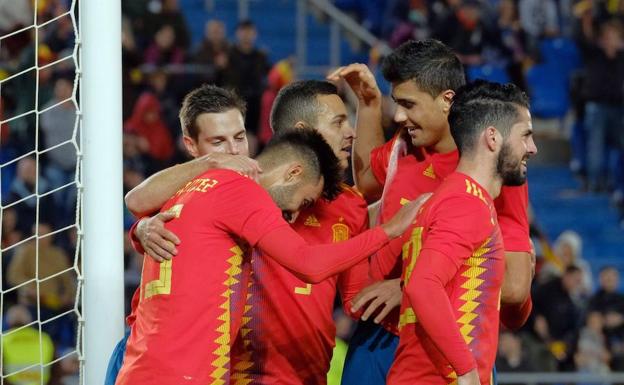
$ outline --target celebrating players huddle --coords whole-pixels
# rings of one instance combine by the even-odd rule
[[[452,51],[437,40],[404,43],[384,61],[383,74],[392,84],[392,97],[397,105],[394,119],[400,128],[392,140],[384,144],[381,122],[381,94],[369,69],[359,63],[338,69],[324,81],[299,81],[286,86],[279,92],[271,112],[272,139],[256,160],[249,159],[244,125],[245,105],[233,92],[205,85],[187,94],[180,112],[185,147],[195,160],[158,172],[125,196],[128,208],[142,218],[131,230],[133,245],[145,255],[141,284],[135,293],[127,322],[130,330],[114,351],[107,375],[106,384],[325,384],[335,338],[333,303],[338,289],[346,314],[361,320],[349,346],[342,384],[494,384],[493,370],[500,320],[511,329],[523,324],[531,309],[529,290],[532,273],[527,214],[526,160],[536,153],[527,96],[515,86],[480,81],[466,86],[462,65]],[[334,82],[343,80],[358,98],[356,130],[352,128]],[[355,188],[343,184],[352,145]],[[380,200],[376,226],[369,228],[367,204]]]

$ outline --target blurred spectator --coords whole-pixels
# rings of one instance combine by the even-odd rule
[[[160,66],[170,64],[182,64],[184,60],[184,50],[175,44],[176,34],[175,30],[171,25],[165,24],[156,32],[154,39],[145,51],[144,58],[144,63]]]
[[[269,72],[268,77],[268,86],[262,96],[260,119],[260,131],[258,136],[258,140],[261,145],[266,144],[272,136],[272,130],[270,124],[270,116],[273,103],[280,89],[291,82],[294,76],[294,69],[293,67],[294,57],[290,57],[276,63]]]
[[[32,7],[32,2],[29,0],[14,0],[12,1],[4,1],[0,2],[0,34],[4,34],[8,32],[17,30],[22,27],[32,25],[34,21]]]
[[[572,356],[579,327],[579,322],[583,309],[573,299],[577,293],[582,289],[583,272],[576,266],[568,266],[560,278],[555,278],[544,284],[538,285],[533,295],[534,311],[536,318],[534,327],[536,332],[549,346],[551,351],[560,363],[560,369],[569,369],[573,368]]]
[[[224,74],[224,85],[235,89],[240,96],[247,102],[247,110],[245,118],[245,124],[248,134],[253,134],[254,136],[258,134],[261,100],[262,94],[265,88],[265,78],[270,68],[266,54],[255,46],[257,35],[256,28],[252,21],[246,20],[239,23],[236,30],[236,43],[229,51],[227,68]]]
[[[186,52],[190,46],[190,35],[188,29],[187,23],[182,13],[179,8],[178,0],[161,0],[148,2],[151,13],[149,13],[145,24],[145,31],[147,36],[153,36],[157,31],[161,30],[163,26],[168,25],[172,27],[174,32],[174,40],[175,46]]]
[[[610,360],[610,355],[607,349],[605,337],[603,333],[604,320],[602,315],[598,312],[590,312],[587,317],[586,325],[582,328],[579,336],[577,353],[575,355],[575,361],[577,370],[581,372],[585,372],[602,374],[610,372],[608,364]]]
[[[526,48],[528,53],[534,56],[539,56],[539,41],[545,37],[556,37],[559,31],[559,23],[557,11],[557,4],[555,0],[519,0],[519,5],[518,3],[520,23],[526,35]]]
[[[144,92],[139,98],[136,103],[131,116],[124,124],[124,127],[127,132],[135,134],[139,137],[139,148],[141,153],[147,154],[162,164],[167,164],[167,161],[172,157],[174,149],[170,131],[163,119],[161,105],[157,98],[151,92]]]
[[[473,65],[483,64],[482,54],[487,47],[501,47],[500,40],[500,35],[496,28],[495,24],[483,22],[484,12],[483,5],[476,0],[465,0],[460,3],[457,9],[433,27],[433,37],[437,38],[444,42],[456,52],[464,64]]]
[[[181,134],[179,127],[179,114],[180,104],[179,99],[175,93],[171,90],[170,83],[175,83],[170,81],[170,76],[163,69],[157,69],[147,73],[147,91],[152,92],[159,102],[161,107],[161,115],[166,127],[169,129],[171,137],[174,138]]]
[[[24,0],[15,0],[11,1],[4,1],[0,2],[0,35],[4,35],[10,32],[18,30],[22,28],[33,24],[33,20],[32,1]],[[2,55],[2,50],[10,57],[14,57],[18,55],[21,50],[31,42],[31,33],[19,33],[9,37],[2,38],[2,47],[0,47],[0,68],[5,66],[7,58]]]
[[[524,33],[520,24],[517,3],[513,0],[501,0],[498,4],[498,18],[497,22],[501,37],[502,44],[509,57],[508,68],[508,72],[513,83],[526,90],[524,78],[523,67],[525,58],[524,37]]]
[[[139,50],[135,37],[131,22],[127,17],[122,17],[122,82],[123,92],[122,96],[123,102],[123,118],[127,119],[130,115],[135,102],[138,96],[137,84],[140,83],[142,74],[138,68],[142,62],[142,54]]]
[[[70,268],[70,260],[65,251],[53,244],[54,235],[48,235],[51,231],[50,225],[46,223],[38,223],[39,239],[30,241],[19,247],[9,265],[7,275],[7,281],[13,287],[35,279],[39,281],[38,285],[34,281],[22,286],[19,291],[22,303],[34,306],[40,304],[42,309],[46,309],[56,313],[73,306],[76,294],[76,283],[73,278],[70,271],[48,278]],[[36,297],[39,292],[39,298]]]
[[[22,202],[13,206],[17,214],[17,226],[16,230],[26,237],[30,235],[33,225],[35,222],[37,210],[37,199],[34,194],[42,194],[49,190],[49,185],[46,179],[40,176],[37,179],[37,165],[35,159],[31,157],[27,157],[20,160],[17,164],[17,176],[11,185],[8,199],[3,204],[15,202],[24,199]],[[49,220],[53,216],[51,211],[52,207],[48,205],[40,205],[40,218]],[[34,189],[38,187],[37,191]]]
[[[2,376],[20,371],[20,373],[6,377],[4,382],[13,385],[20,385],[49,384],[51,371],[51,365],[40,367],[53,361],[54,351],[54,344],[49,335],[44,332],[40,333],[38,328],[33,326],[23,327],[32,323],[32,318],[27,308],[22,305],[14,305],[8,309],[6,319],[9,330],[4,332],[2,336]]]
[[[624,295],[618,292],[620,281],[619,272],[614,266],[607,266],[600,271],[599,280],[599,289],[591,298],[587,310],[599,312],[603,315],[611,311],[616,312],[624,316]]]
[[[624,371],[624,317],[621,313],[614,311],[608,311],[604,317],[605,327],[604,329],[610,353],[612,354],[611,367],[614,371]]]
[[[193,61],[198,64],[203,64],[213,66],[214,70],[213,79],[215,84],[221,84],[222,71],[228,66],[228,53],[230,46],[226,38],[225,24],[219,20],[213,19],[206,22],[204,34],[204,38],[194,56]]]
[[[593,284],[591,269],[586,260],[582,258],[582,240],[579,234],[572,230],[568,230],[561,233],[554,243],[553,251],[557,261],[549,261],[545,264],[540,272],[539,278],[540,282],[545,282],[555,277],[561,276],[567,267],[574,265],[582,271],[582,283],[581,290],[575,294],[575,300],[581,297],[588,297],[592,290]]]
[[[45,40],[45,42],[50,49],[54,52],[60,52],[65,50],[69,50],[70,54],[74,47],[75,39],[74,26],[69,15],[66,15],[56,20],[54,26],[55,28],[51,30]]]
[[[0,249],[5,249],[13,245],[18,242],[23,238],[21,233],[18,229],[17,225],[18,221],[16,210],[12,207],[2,209],[1,214],[1,232],[0,230],[1,238]],[[3,251],[4,253],[8,251]]]
[[[54,85],[54,98],[43,108],[51,108],[40,115],[40,122],[41,132],[43,136],[43,143],[45,149],[70,141],[73,137],[77,119],[75,106],[71,100],[73,91],[73,78],[69,78],[74,74],[70,74],[56,78]],[[50,189],[56,189],[74,180],[77,160],[75,147],[71,144],[67,143],[53,150],[46,152],[47,165],[45,169],[45,174],[50,184]],[[76,195],[75,189],[67,188],[55,193],[55,202],[57,206],[59,215],[67,215],[75,204]],[[79,137],[75,137],[78,142]]]
[[[496,365],[497,371],[504,372],[527,372],[535,370],[528,357],[523,349],[522,341],[520,337],[510,332],[502,332],[499,338],[498,353],[498,357],[496,361]],[[513,385],[521,385],[519,384],[510,384]]]
[[[584,13],[581,20],[582,33],[579,42],[582,52],[585,67],[584,94],[586,100],[584,125],[587,139],[587,168],[589,188],[593,191],[604,191],[609,187],[606,163],[608,147],[614,147],[624,151],[624,106],[623,86],[624,82],[624,42],[622,25],[617,19],[611,19],[599,25],[597,37],[593,20]]]

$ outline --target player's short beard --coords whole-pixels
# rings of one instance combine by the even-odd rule
[[[513,156],[511,146],[506,142],[504,142],[497,159],[497,173],[502,179],[503,185],[508,186],[518,186],[523,185],[526,181],[526,174],[523,174],[521,163],[522,159],[516,161]]]

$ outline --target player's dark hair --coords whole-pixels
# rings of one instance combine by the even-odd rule
[[[238,23],[236,28],[237,30],[242,29],[255,28],[255,26],[254,22],[250,19],[246,19],[242,20]]]
[[[306,166],[307,178],[312,178],[317,182],[322,175],[324,181],[323,196],[328,199],[334,199],[340,191],[340,185],[342,181],[342,172],[339,161],[332,149],[320,134],[314,130],[307,128],[294,128],[282,131],[273,136],[257,159],[269,168],[283,164],[286,159],[300,159]]]
[[[429,93],[434,99],[442,92],[448,90],[456,90],[466,83],[463,67],[459,59],[451,49],[436,39],[427,39],[418,41],[411,40],[404,43],[397,48],[388,56],[384,60],[382,64],[382,72],[386,80],[392,83],[402,83],[409,80],[413,80],[421,91]]]
[[[246,112],[246,103],[233,91],[229,90],[212,85],[203,85],[188,93],[185,97],[182,104],[179,115],[183,134],[197,141],[198,135],[197,118],[204,113],[221,113],[233,109],[237,109],[244,117]]]
[[[479,80],[458,89],[454,98],[448,118],[451,133],[460,153],[467,153],[474,149],[478,137],[482,130],[490,126],[494,127],[501,132],[504,138],[508,135],[512,127],[520,118],[519,107],[529,108],[529,101],[527,95],[519,88],[512,84],[501,84],[480,80]]]
[[[336,86],[326,81],[310,80],[304,80],[291,83],[280,90],[272,106],[270,117],[270,123],[274,132],[279,132],[294,127],[297,122],[303,122],[307,125],[312,126],[316,126],[320,105],[317,96],[338,94]]]

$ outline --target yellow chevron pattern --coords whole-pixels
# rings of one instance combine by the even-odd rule
[[[253,283],[253,278],[252,276],[248,283],[248,292],[242,318],[240,334],[243,342],[243,348],[245,351],[240,357],[240,361],[235,364],[231,378],[231,383],[234,385],[249,385],[253,380],[247,376],[249,376],[248,370],[253,366],[253,361],[251,351],[247,350],[251,342],[248,336],[251,331],[250,325],[249,324],[251,320],[250,312],[252,308],[251,302],[250,300],[252,296],[250,289]]]
[[[457,385],[458,383],[458,377],[455,371],[453,371],[447,375],[446,378],[450,381],[448,385]]]
[[[241,268],[243,257],[242,251],[237,245],[229,250],[234,254],[227,261],[231,266],[226,270],[227,278],[223,283],[226,289],[220,296],[224,298],[224,302],[218,307],[224,311],[218,318],[222,323],[216,330],[220,335],[215,341],[218,345],[217,349],[212,352],[218,357],[211,364],[214,368],[211,376],[213,380],[211,385],[225,385],[227,380],[229,371],[231,342],[230,333],[231,326],[230,322],[231,318],[231,298],[233,293],[232,286],[240,281],[236,278],[242,271]]]
[[[474,338],[471,334],[475,327],[472,322],[478,315],[474,312],[479,305],[478,300],[482,293],[478,289],[485,280],[478,278],[487,270],[481,266],[487,259],[482,257],[491,249],[487,247],[491,239],[487,239],[472,255],[465,263],[468,268],[461,275],[468,279],[460,286],[467,290],[460,298],[464,303],[458,310],[464,314],[456,321],[460,325],[460,331],[466,343],[470,344]]]

